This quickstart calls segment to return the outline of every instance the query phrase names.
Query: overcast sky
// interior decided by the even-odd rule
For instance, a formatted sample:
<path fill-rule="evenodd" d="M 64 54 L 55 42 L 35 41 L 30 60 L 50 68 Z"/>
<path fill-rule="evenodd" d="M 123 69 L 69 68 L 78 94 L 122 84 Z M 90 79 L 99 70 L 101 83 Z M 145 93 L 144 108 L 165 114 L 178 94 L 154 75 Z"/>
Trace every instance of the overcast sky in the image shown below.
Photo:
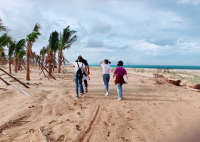
<path fill-rule="evenodd" d="M 89 64 L 96 63 L 106 58 L 114 62 L 119 60 L 123 60 L 125 64 L 131 64 L 160 65 L 200 65 L 200 0 L 55 0 L 0 0 L 0 17 L 3 21 L 5 26 L 11 30 L 9 33 L 13 39 L 18 40 L 25 38 L 28 34 L 32 32 L 35 23 L 39 23 L 41 26 L 41 31 L 42 35 L 39 38 L 33 45 L 33 51 L 39 54 L 40 49 L 48 44 L 48 39 L 51 32 L 55 30 L 59 32 L 61 31 L 69 25 L 71 30 L 76 30 L 77 32 L 78 39 L 71 47 L 71 48 L 64 51 L 65 58 L 74 61 L 80 53 L 84 58 L 88 60 Z"/>

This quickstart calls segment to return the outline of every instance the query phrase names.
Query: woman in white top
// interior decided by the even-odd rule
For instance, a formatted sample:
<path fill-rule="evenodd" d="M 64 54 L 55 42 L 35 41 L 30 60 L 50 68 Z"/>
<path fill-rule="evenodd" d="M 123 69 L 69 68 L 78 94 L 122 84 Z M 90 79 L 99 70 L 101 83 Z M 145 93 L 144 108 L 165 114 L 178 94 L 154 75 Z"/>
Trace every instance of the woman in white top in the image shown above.
<path fill-rule="evenodd" d="M 66 61 L 71 63 L 69 64 L 74 67 L 75 67 L 74 80 L 75 80 L 76 88 L 76 98 L 78 99 L 79 98 L 78 87 L 80 87 L 80 92 L 83 92 L 82 87 L 83 89 L 82 84 L 82 78 L 78 78 L 76 73 L 78 73 L 76 72 L 80 69 L 79 68 L 83 71 L 81 72 L 84 73 L 84 70 L 86 74 L 89 80 L 90 80 L 89 76 L 86 71 L 85 66 L 82 62 L 83 58 L 82 60 L 82 56 L 78 56 L 78 62 L 72 62 L 69 60 Z M 83 94 L 81 93 L 80 93 L 81 95 Z"/>
<path fill-rule="evenodd" d="M 106 59 L 102 60 L 104 61 L 99 62 L 99 65 L 102 66 L 103 70 L 103 79 L 105 87 L 106 92 L 106 96 L 108 96 L 108 92 L 109 84 L 110 76 L 109 72 L 112 71 L 110 65 L 109 67 L 108 63 L 111 64 L 111 62 Z M 100 64 L 103 62 L 104 62 L 104 64 Z"/>

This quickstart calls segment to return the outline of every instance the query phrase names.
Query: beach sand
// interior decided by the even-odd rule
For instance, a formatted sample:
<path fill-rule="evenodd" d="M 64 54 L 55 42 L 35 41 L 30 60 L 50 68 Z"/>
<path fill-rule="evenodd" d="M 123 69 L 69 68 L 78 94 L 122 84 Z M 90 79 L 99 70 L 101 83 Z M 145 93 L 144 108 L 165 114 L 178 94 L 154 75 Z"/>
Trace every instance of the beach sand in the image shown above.
<path fill-rule="evenodd" d="M 16 142 L 38 142 L 43 140 L 41 133 L 39 129 L 41 127 L 44 134 L 49 141 L 56 142 L 64 141 L 75 142 L 83 141 L 94 142 L 169 142 L 182 141 L 190 137 L 199 132 L 200 106 L 200 94 L 199 90 L 192 89 L 188 87 L 190 83 L 179 87 L 168 83 L 161 79 L 154 78 L 153 74 L 150 70 L 138 71 L 131 69 L 127 69 L 130 84 L 123 84 L 123 99 L 117 102 L 117 91 L 111 74 L 109 90 L 109 96 L 105 96 L 105 90 L 102 77 L 102 69 L 95 67 L 91 68 L 91 72 L 88 90 L 90 91 L 79 98 L 81 99 L 76 99 L 75 88 L 75 84 L 73 80 L 73 67 L 65 66 L 67 72 L 58 74 L 54 73 L 55 80 L 50 77 L 44 77 L 44 74 L 39 75 L 41 70 L 31 68 L 31 81 L 25 81 L 25 70 L 14 74 L 15 77 L 27 84 L 31 88 L 26 88 L 6 75 L 6 79 L 34 97 L 32 98 L 10 85 L 8 87 L 0 80 L 0 125 L 19 117 L 27 115 L 24 119 L 12 126 L 4 129 L 0 134 L 0 142 L 7 142 L 11 141 Z M 183 72 L 190 73 L 187 77 L 193 75 L 200 75 L 200 71 L 190 71 L 184 70 Z M 7 72 L 9 68 L 4 68 Z M 159 80 L 160 84 L 155 83 Z M 165 72 L 163 75 L 168 76 Z"/>

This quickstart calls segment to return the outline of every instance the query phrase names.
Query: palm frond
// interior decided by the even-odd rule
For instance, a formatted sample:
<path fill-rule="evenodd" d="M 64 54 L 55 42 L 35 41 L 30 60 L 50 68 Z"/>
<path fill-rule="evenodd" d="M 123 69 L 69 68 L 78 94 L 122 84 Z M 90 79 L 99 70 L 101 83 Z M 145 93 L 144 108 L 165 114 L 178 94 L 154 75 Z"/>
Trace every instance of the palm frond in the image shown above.
<path fill-rule="evenodd" d="M 38 40 L 39 35 L 41 35 L 41 33 L 39 31 L 40 27 L 41 28 L 39 24 L 36 23 L 32 33 L 31 33 L 28 35 L 27 36 L 26 40 L 29 40 L 33 42 L 33 44 L 36 40 L 37 38 Z"/>
<path fill-rule="evenodd" d="M 15 49 L 15 53 L 18 53 L 19 51 L 24 49 L 26 41 L 25 39 L 22 39 L 16 44 Z"/>
<path fill-rule="evenodd" d="M 56 52 L 58 48 L 59 39 L 59 35 L 57 31 L 55 31 L 51 33 L 49 39 L 49 47 L 51 50 Z"/>
<path fill-rule="evenodd" d="M 13 55 L 15 48 L 15 42 L 11 43 L 9 43 L 8 48 L 8 55 L 9 57 L 13 56 Z"/>
<path fill-rule="evenodd" d="M 72 30 L 70 32 L 69 26 L 67 27 L 64 29 L 63 28 L 63 33 L 62 33 L 60 38 L 59 49 L 61 50 L 62 48 L 62 50 L 70 47 L 72 43 L 76 41 L 77 40 L 77 36 L 75 35 L 71 38 L 72 35 L 76 33 L 76 31 Z"/>
<path fill-rule="evenodd" d="M 34 28 L 33 31 L 34 32 L 38 32 L 39 34 L 39 29 L 41 29 L 41 26 L 37 23 L 36 23 Z"/>
<path fill-rule="evenodd" d="M 23 50 L 21 50 L 16 54 L 20 57 L 19 58 L 23 59 L 24 55 L 25 57 L 26 51 L 22 49 Z"/>
<path fill-rule="evenodd" d="M 47 50 L 46 46 L 45 48 L 44 46 L 40 51 L 40 55 L 42 55 L 46 54 Z"/>
<path fill-rule="evenodd" d="M 75 42 L 76 41 L 78 37 L 75 35 L 74 35 L 63 48 L 64 49 L 70 48 L 71 44 Z"/>
<path fill-rule="evenodd" d="M 3 27 L 3 22 L 0 18 L 0 32 L 3 31 L 8 31 L 8 30 L 4 25 Z"/>
<path fill-rule="evenodd" d="M 3 47 L 8 45 L 8 43 L 11 43 L 11 37 L 6 34 L 8 33 L 4 33 L 0 38 L 0 46 L 2 46 Z"/>

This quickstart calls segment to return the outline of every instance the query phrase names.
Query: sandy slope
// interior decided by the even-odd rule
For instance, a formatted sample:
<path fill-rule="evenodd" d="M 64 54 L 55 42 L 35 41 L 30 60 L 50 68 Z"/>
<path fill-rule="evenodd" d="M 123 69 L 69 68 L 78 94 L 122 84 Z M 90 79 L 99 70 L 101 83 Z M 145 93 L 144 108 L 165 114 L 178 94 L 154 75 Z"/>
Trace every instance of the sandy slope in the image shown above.
<path fill-rule="evenodd" d="M 156 80 L 150 73 L 142 74 L 133 72 L 128 68 L 130 84 L 123 85 L 123 95 L 124 97 L 122 101 L 117 101 L 117 92 L 112 77 L 110 83 L 109 96 L 105 98 L 105 92 L 102 78 L 101 69 L 95 68 L 91 69 L 91 79 L 89 82 L 89 92 L 85 94 L 79 99 L 75 99 L 75 84 L 73 81 L 73 69 L 70 67 L 66 67 L 68 72 L 64 74 L 53 73 L 57 80 L 50 78 L 45 78 L 44 75 L 38 75 L 41 71 L 36 69 L 31 69 L 31 81 L 29 81 L 29 89 L 26 88 L 7 76 L 6 77 L 8 80 L 33 96 L 33 99 L 13 87 L 4 85 L 0 80 L 0 125 L 20 116 L 29 115 L 23 121 L 11 127 L 4 130 L 4 134 L 0 132 L 0 142 L 12 141 L 17 142 L 24 142 L 29 141 L 36 142 L 43 141 L 39 129 L 41 126 L 49 142 L 71 141 L 110 142 L 163 142 L 178 141 L 183 138 L 191 136 L 199 126 L 200 110 L 200 91 L 182 87 L 178 87 L 167 83 L 161 80 L 161 85 L 155 84 Z M 13 75 L 26 83 L 25 78 L 25 70 Z"/>

